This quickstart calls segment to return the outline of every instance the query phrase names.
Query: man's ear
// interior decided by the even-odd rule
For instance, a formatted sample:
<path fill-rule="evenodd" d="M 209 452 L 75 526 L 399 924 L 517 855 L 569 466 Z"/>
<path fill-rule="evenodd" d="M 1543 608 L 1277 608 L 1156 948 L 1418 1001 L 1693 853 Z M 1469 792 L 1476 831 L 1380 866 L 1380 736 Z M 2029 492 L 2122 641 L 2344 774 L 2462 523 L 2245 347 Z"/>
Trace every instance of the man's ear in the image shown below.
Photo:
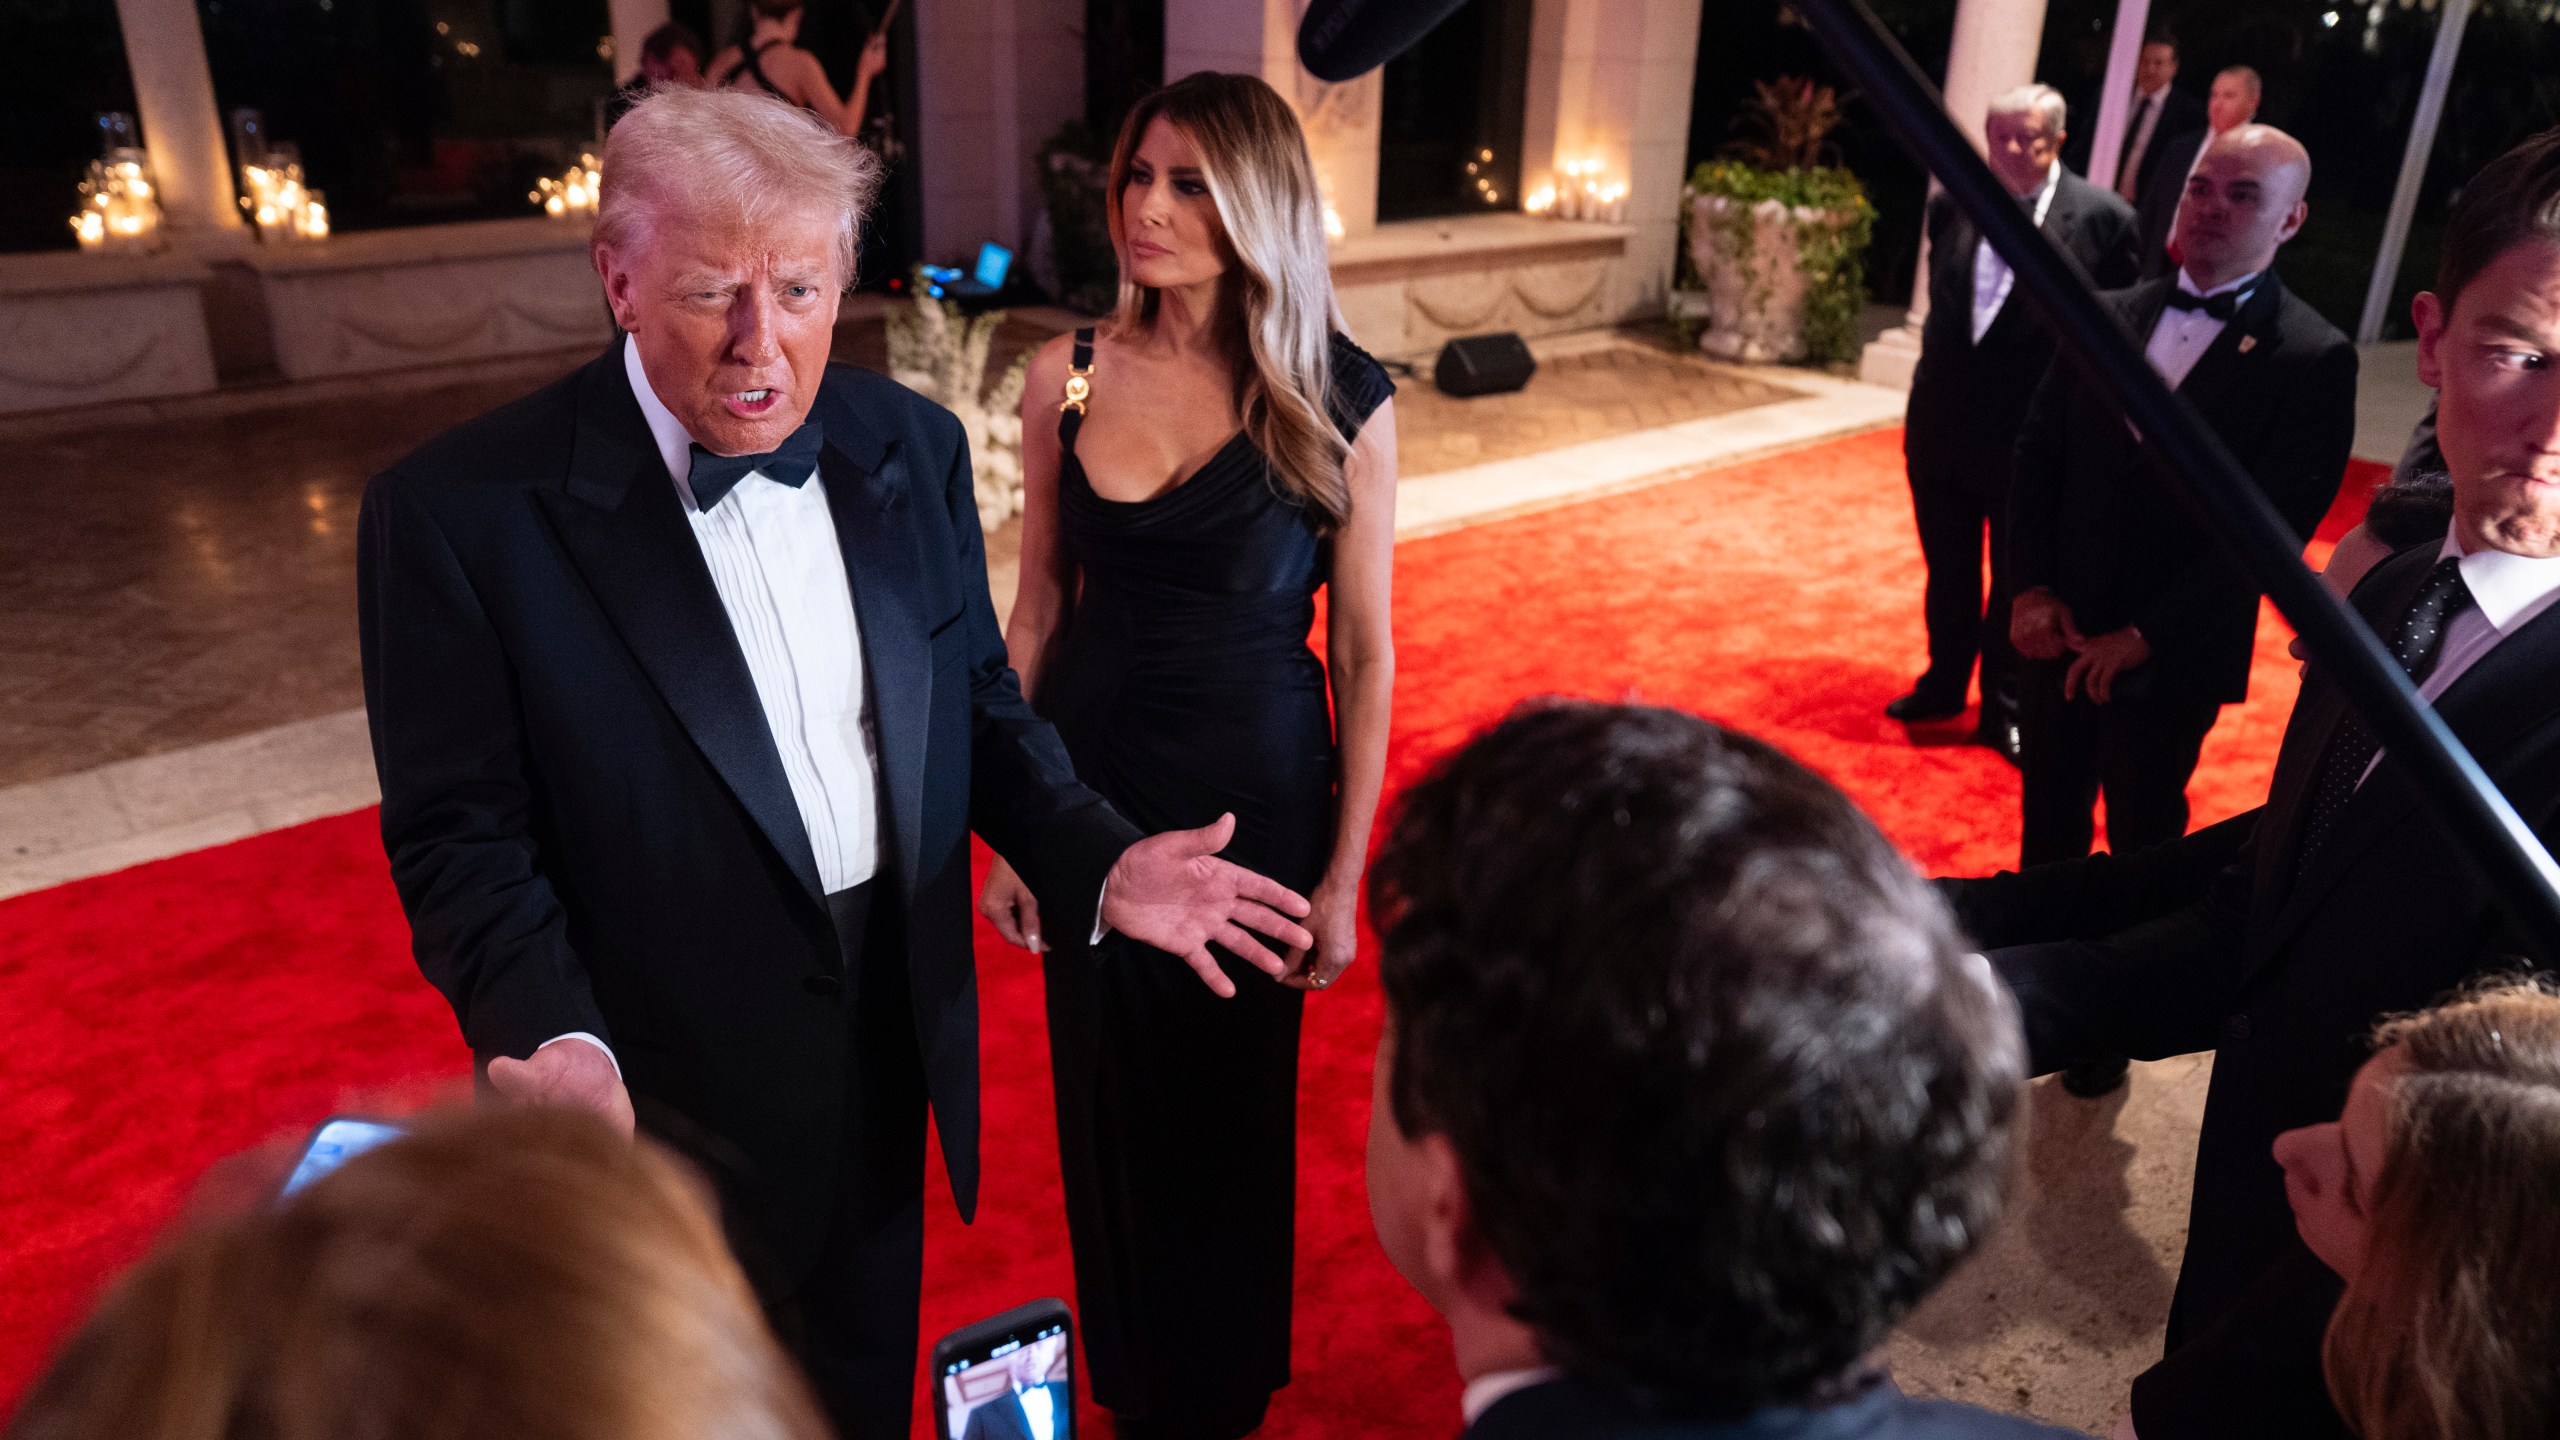
<path fill-rule="evenodd" d="M 627 267 L 623 266 L 613 252 L 601 243 L 591 244 L 591 261 L 602 282 L 609 309 L 618 327 L 627 333 L 635 330 L 636 308 L 631 302 L 632 276 Z"/>
<path fill-rule="evenodd" d="M 2431 291 L 2421 291 L 2413 299 L 2411 316 L 2418 335 L 2417 356 L 2417 372 L 2422 384 L 2440 390 L 2442 382 L 2442 365 L 2438 348 L 2449 321 L 2449 313 L 2441 298 Z"/>
<path fill-rule="evenodd" d="M 1480 1310 L 1506 1315 L 1517 1292 L 1513 1282 L 1479 1227 L 1454 1147 L 1445 1135 L 1434 1134 L 1421 1138 L 1429 1205 L 1425 1221 L 1424 1261 L 1442 1294 L 1461 1297 Z"/>
<path fill-rule="evenodd" d="M 2280 244 L 2288 241 L 2297 235 L 2307 220 L 2308 208 L 2307 201 L 2296 201 L 2277 238 Z"/>

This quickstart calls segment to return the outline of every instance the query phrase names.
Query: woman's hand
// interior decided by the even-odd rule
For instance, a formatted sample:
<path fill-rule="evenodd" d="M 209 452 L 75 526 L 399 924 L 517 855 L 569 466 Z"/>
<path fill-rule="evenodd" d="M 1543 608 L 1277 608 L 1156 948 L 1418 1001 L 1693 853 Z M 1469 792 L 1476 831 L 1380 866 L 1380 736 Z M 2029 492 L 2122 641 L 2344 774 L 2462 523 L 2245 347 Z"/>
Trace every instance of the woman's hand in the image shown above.
<path fill-rule="evenodd" d="M 1309 894 L 1311 911 L 1303 923 L 1317 940 L 1313 950 L 1293 946 L 1286 954 L 1288 967 L 1280 983 L 1308 991 L 1325 989 L 1356 961 L 1358 945 L 1357 878 L 1344 882 L 1324 881 Z"/>
<path fill-rule="evenodd" d="M 888 40 L 885 34 L 875 34 L 869 38 L 860 54 L 857 65 L 857 76 L 859 81 L 866 83 L 887 69 L 889 62 Z"/>
<path fill-rule="evenodd" d="M 999 934 L 1009 943 L 1032 952 L 1045 952 L 1048 948 L 1042 938 L 1037 903 L 1031 891 L 1009 864 L 1000 857 L 995 860 L 979 902 L 979 911 L 992 921 Z"/>

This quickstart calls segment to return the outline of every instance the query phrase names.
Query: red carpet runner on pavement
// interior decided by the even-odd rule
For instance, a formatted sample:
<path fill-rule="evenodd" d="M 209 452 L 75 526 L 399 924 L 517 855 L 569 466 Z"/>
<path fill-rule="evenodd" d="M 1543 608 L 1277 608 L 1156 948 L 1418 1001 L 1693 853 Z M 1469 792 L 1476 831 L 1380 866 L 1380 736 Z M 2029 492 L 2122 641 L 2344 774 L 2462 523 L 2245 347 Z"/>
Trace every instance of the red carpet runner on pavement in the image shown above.
<path fill-rule="evenodd" d="M 0 1241 L 0 1414 L 7 1410 L 99 1287 L 191 1202 L 220 1203 L 226 1155 L 289 1145 L 332 1110 L 415 1106 L 468 1071 L 448 1010 L 413 970 L 370 809 L 0 903 Z M 1522 697 L 1554 692 L 1680 706 L 1760 733 L 1845 786 L 1929 873 L 1980 873 L 2015 861 L 2017 775 L 1987 751 L 1957 743 L 1970 721 L 1908 733 L 1879 712 L 1922 666 L 1921 571 L 1894 430 L 1708 473 L 1658 488 L 1417 541 L 1399 550 L 1396 626 L 1401 660 L 1389 792 Z M 1360 1168 L 1380 996 L 1366 964 L 1309 1006 L 1304 1041 L 1295 1383 L 1275 1400 L 1266 1436 L 1454 1434 L 1458 1388 L 1442 1330 L 1385 1261 L 1370 1235 Z M 1072 1294 L 1058 1180 L 1037 966 L 980 926 L 988 1183 L 979 1223 L 963 1228 L 942 1191 L 930 1198 L 925 1338 L 1030 1298 Z M 2267 614 L 2249 704 L 2225 712 L 2191 790 L 2199 825 L 2257 804 L 2297 682 L 2282 623 Z M 2359 464 L 2314 554 L 2345 529 L 2377 472 Z"/>

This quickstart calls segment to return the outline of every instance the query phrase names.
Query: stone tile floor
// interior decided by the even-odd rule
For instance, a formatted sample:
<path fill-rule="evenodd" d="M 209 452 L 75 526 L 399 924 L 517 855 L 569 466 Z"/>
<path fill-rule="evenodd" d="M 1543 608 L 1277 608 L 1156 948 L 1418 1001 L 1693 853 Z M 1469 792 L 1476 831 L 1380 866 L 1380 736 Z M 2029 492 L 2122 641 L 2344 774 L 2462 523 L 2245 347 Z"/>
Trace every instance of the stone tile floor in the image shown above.
<path fill-rule="evenodd" d="M 0 613 L 0 789 L 345 710 L 361 704 L 354 619 L 355 522 L 365 480 L 428 437 L 564 374 L 587 357 L 569 354 L 510 362 L 480 375 L 336 385 L 278 405 L 250 396 L 104 416 L 96 424 L 0 423 L 15 459 L 0 483 Z M 1643 342 L 1603 336 L 1551 361 L 1524 394 L 1459 401 L 1407 380 L 1398 398 L 1409 475 L 1791 398 L 1792 392 Z M 886 361 L 877 309 L 840 329 L 838 357 L 877 367 Z M 997 366 L 1067 323 L 1062 311 L 1013 318 L 996 344 Z M 998 594 L 1009 597 L 1016 545 L 1010 524 L 989 537 Z"/>

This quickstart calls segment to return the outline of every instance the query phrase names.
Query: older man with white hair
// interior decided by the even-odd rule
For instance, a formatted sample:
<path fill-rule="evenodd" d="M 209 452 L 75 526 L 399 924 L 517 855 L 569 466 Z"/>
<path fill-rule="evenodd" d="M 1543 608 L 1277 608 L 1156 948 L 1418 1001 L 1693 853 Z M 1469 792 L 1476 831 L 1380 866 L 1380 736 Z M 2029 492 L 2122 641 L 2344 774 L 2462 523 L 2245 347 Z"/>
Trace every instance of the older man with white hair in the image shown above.
<path fill-rule="evenodd" d="M 843 1434 L 904 1437 L 914 1388 L 925 1114 L 932 1107 L 959 1208 L 973 1210 L 978 1177 L 978 1088 L 969 835 L 975 829 L 1029 881 L 1052 922 L 1114 928 L 1187 960 L 1211 988 L 1229 994 L 1212 942 L 1277 974 L 1281 961 L 1246 932 L 1309 947 L 1302 897 L 1216 858 L 1233 822 L 1146 839 L 1074 777 L 1062 744 L 1023 700 L 992 613 L 964 433 L 952 415 L 881 377 L 827 360 L 876 166 L 865 152 L 806 113 L 768 97 L 672 88 L 635 105 L 610 136 L 593 255 L 623 337 L 571 377 L 434 440 L 372 482 L 361 520 L 360 601 L 365 678 L 389 858 L 423 972 L 446 995 L 496 1097 L 589 1106 L 667 1137 L 700 1159 L 720 1187 L 733 1239 Z"/>
<path fill-rule="evenodd" d="M 1917 527 L 1927 568 L 1924 596 L 1930 663 L 1910 692 L 1887 705 L 1888 717 L 1912 723 L 1961 714 L 1978 653 L 1982 661 L 1977 738 L 2015 760 L 2014 657 L 2008 644 L 2007 493 L 2014 446 L 2030 400 L 2055 352 L 2055 339 L 2023 299 L 2014 299 L 2011 269 L 1956 205 L 1940 193 L 1928 208 L 1930 305 L 1906 415 L 1905 455 Z M 2131 284 L 2137 268 L 2135 215 L 2121 200 L 2072 173 L 2058 158 L 2066 140 L 2066 105 L 2055 89 L 2031 83 L 1994 98 L 1985 117 L 1987 160 L 2047 238 L 2100 289 Z M 1983 582 L 1985 533 L 1989 539 L 1991 586 L 1986 600 Z"/>

